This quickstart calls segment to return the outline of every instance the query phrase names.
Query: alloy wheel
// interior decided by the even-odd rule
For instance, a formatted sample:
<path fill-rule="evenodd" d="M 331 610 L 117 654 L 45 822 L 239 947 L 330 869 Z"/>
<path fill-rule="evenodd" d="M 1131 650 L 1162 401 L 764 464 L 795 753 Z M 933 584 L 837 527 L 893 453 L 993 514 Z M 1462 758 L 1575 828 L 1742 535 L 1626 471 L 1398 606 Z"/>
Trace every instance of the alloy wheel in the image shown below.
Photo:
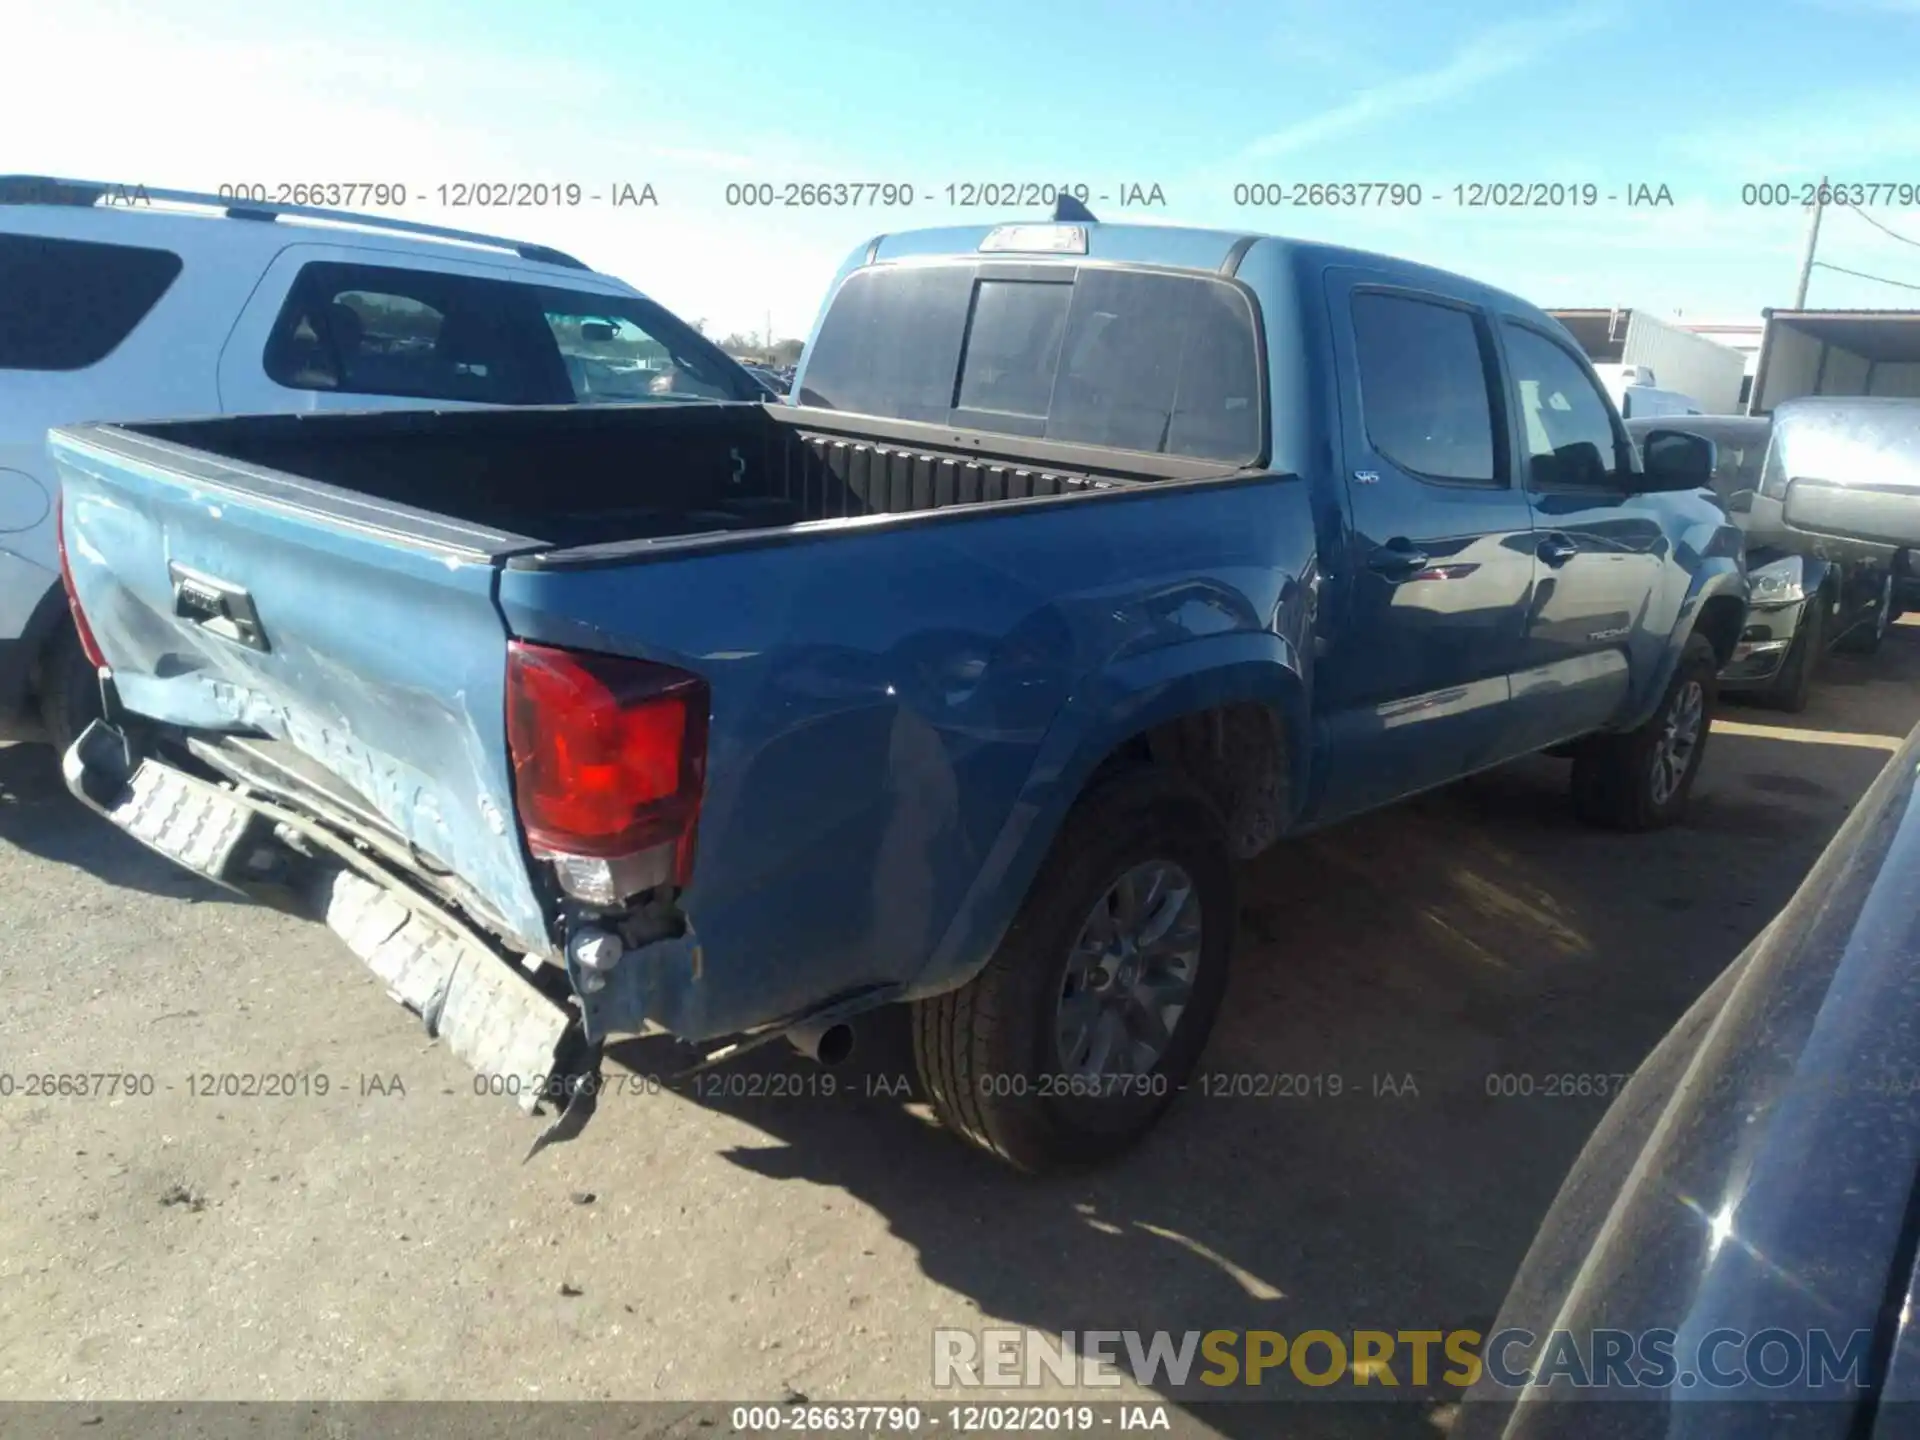
<path fill-rule="evenodd" d="M 1056 1040 L 1061 1063 L 1071 1075 L 1087 1077 L 1149 1074 L 1163 1057 L 1191 997 L 1199 963 L 1203 919 L 1198 890 L 1188 872 L 1172 861 L 1154 860 L 1135 865 L 1119 876 L 1089 911 L 1070 950 L 1056 1008 Z"/>

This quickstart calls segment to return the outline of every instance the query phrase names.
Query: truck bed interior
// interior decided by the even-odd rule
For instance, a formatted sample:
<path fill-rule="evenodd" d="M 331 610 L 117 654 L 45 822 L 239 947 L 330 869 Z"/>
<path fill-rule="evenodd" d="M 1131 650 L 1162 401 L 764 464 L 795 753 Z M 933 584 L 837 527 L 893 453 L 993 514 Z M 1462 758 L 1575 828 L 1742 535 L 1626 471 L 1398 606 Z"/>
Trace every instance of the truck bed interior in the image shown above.
<path fill-rule="evenodd" d="M 1218 463 L 950 432 L 931 444 L 930 428 L 780 405 L 644 405 L 627 406 L 366 412 L 162 422 L 119 427 L 139 435 L 538 541 L 554 548 L 793 525 L 801 522 L 1069 494 L 1221 472 Z"/>

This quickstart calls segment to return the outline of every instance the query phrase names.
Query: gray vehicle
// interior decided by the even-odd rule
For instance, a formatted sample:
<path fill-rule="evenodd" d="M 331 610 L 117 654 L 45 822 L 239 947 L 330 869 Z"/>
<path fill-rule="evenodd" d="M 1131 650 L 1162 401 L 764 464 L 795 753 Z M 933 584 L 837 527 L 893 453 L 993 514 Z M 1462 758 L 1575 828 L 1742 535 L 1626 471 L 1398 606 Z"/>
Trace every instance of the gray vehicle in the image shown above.
<path fill-rule="evenodd" d="M 1895 551 L 1892 616 L 1920 606 L 1920 573 L 1915 572 L 1912 547 L 1920 549 L 1920 398 L 1809 397 L 1782 403 L 1774 415 L 1788 418 L 1795 428 L 1796 442 L 1762 477 L 1754 513 L 1777 522 L 1784 531 L 1835 554 L 1882 552 L 1886 540 L 1898 539 L 1903 547 Z"/>
<path fill-rule="evenodd" d="M 1722 691 L 1748 694 L 1779 709 L 1796 712 L 1805 708 L 1820 661 L 1831 648 L 1866 654 L 1877 649 L 1896 610 L 1895 582 L 1905 567 L 1905 552 L 1886 545 L 1810 531 L 1789 523 L 1783 502 L 1785 488 L 1773 476 L 1827 474 L 1822 458 L 1829 451 L 1839 408 L 1890 402 L 1820 400 L 1787 402 L 1771 417 L 1719 416 L 1651 417 L 1624 422 L 1637 443 L 1646 446 L 1653 431 L 1682 429 L 1713 441 L 1717 449 L 1712 489 L 1744 533 L 1751 588 L 1751 608 L 1735 654 L 1719 676 Z M 1920 511 L 1920 488 L 1912 492 Z"/>
<path fill-rule="evenodd" d="M 1912 862 L 1920 841 L 1920 728 L 1886 766 L 1785 908 L 1678 1021 L 1617 1096 L 1563 1182 L 1478 1353 L 1484 1364 L 1450 1432 L 1453 1440 L 1554 1440 L 1649 1435 L 1768 1440 L 1781 1434 L 1884 1440 L 1913 1435 L 1920 1401 L 1919 1131 L 1914 1124 L 1920 1036 L 1911 1020 L 1920 968 L 1920 908 Z M 1795 446 L 1763 483 L 1793 529 L 1808 523 L 1803 484 L 1822 491 L 1821 531 L 1897 549 L 1920 544 L 1920 406 L 1914 404 L 1903 436 L 1885 411 L 1867 453 L 1829 470 L 1823 445 Z"/>

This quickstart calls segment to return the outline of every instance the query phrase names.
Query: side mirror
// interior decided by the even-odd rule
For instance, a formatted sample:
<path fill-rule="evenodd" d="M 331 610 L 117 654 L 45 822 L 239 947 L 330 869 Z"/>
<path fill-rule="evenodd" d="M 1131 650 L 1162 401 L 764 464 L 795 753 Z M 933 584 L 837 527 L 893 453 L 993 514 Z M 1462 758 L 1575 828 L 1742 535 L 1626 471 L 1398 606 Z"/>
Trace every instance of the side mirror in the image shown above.
<path fill-rule="evenodd" d="M 1703 436 L 1680 430 L 1658 429 L 1648 432 L 1642 446 L 1644 465 L 1641 488 L 1648 491 L 1676 491 L 1710 488 L 1717 461 L 1716 445 Z"/>
<path fill-rule="evenodd" d="M 1835 484 L 1813 479 L 1794 479 L 1788 487 L 1782 516 L 1789 529 L 1808 535 L 1858 541 L 1869 545 L 1908 548 L 1920 545 L 1920 491 L 1863 485 Z"/>

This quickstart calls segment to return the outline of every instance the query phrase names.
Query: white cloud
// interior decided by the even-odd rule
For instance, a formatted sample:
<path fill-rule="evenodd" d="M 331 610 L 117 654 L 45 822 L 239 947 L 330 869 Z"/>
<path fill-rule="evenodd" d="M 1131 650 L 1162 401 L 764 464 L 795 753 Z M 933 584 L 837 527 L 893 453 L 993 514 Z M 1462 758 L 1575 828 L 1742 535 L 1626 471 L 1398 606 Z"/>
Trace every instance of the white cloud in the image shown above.
<path fill-rule="evenodd" d="M 1261 159 L 1294 153 L 1403 115 L 1471 93 L 1491 81 L 1525 67 L 1563 45 L 1612 24 L 1620 14 L 1616 4 L 1587 5 L 1546 18 L 1505 23 L 1473 35 L 1446 63 L 1434 69 L 1400 76 L 1359 93 L 1351 99 L 1258 140 L 1242 151 L 1242 159 Z"/>
<path fill-rule="evenodd" d="M 1277 62 L 1295 66 L 1315 67 L 1338 71 L 1362 64 L 1366 60 L 1355 32 L 1355 15 L 1339 0 L 1279 0 L 1269 19 L 1271 38 L 1269 52 Z"/>

